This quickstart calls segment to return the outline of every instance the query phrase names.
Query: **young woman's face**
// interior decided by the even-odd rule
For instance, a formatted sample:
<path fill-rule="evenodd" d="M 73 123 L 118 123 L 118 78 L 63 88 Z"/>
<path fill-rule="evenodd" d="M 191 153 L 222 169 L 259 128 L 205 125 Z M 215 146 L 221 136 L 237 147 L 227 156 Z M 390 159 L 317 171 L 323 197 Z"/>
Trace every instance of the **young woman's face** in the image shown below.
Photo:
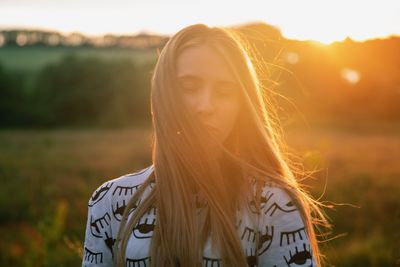
<path fill-rule="evenodd" d="M 187 107 L 194 112 L 200 121 L 204 123 L 210 131 L 220 142 L 224 142 L 229 135 L 235 123 L 239 110 L 240 104 L 239 91 L 240 87 L 231 71 L 221 55 L 208 46 L 203 45 L 184 49 L 177 59 L 177 73 L 179 84 L 179 89 L 182 90 L 183 100 Z"/>

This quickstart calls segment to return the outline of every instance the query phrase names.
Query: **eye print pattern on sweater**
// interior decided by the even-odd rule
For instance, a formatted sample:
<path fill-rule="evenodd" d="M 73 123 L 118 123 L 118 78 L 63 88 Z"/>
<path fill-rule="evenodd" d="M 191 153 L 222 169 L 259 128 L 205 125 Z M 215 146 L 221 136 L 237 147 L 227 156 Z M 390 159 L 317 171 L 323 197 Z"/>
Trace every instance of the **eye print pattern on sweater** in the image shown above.
<path fill-rule="evenodd" d="M 252 230 L 251 228 L 246 226 L 243 231 L 242 235 L 241 236 L 241 240 L 247 239 L 248 242 L 252 241 L 250 242 L 254 243 L 256 240 L 256 234 L 253 228 Z"/>
<path fill-rule="evenodd" d="M 260 266 L 273 266 L 306 267 L 315 266 L 313 257 L 304 226 L 298 213 L 294 212 L 297 208 L 288 196 L 277 186 L 267 184 L 261 193 L 260 210 L 257 211 L 254 199 L 247 200 L 248 209 L 243 210 L 238 208 L 237 232 L 242 244 L 246 258 L 249 267 Z M 149 167 L 136 173 L 129 174 L 122 178 L 104 183 L 92 194 L 88 205 L 91 209 L 87 229 L 87 243 L 84 248 L 83 266 L 93 264 L 110 263 L 114 257 L 112 249 L 115 244 L 115 236 L 112 236 L 111 230 L 120 223 L 122 216 L 130 199 L 144 182 L 144 178 L 136 179 L 131 177 L 147 172 Z M 153 235 L 156 222 L 156 209 L 153 207 L 142 216 L 132 231 L 131 237 L 135 243 L 125 260 L 125 265 L 131 267 L 145 267 L 150 266 L 151 259 L 146 249 L 137 249 L 147 247 L 149 240 Z M 216 255 L 205 253 L 203 257 L 202 267 L 222 267 L 222 260 Z M 249 217 L 240 217 L 244 214 L 246 216 L 250 214 L 256 214 L 262 218 L 259 223 L 264 222 L 255 230 Z M 208 205 L 204 199 L 195 198 L 196 209 L 200 212 Z M 143 199 L 139 199 L 129 212 L 129 215 L 136 210 L 137 206 L 141 204 Z M 150 188 L 154 188 L 155 182 L 149 183 Z M 256 241 L 257 230 L 259 238 L 258 247 Z"/>
<path fill-rule="evenodd" d="M 140 219 L 138 223 L 133 229 L 133 234 L 136 238 L 140 239 L 147 238 L 151 238 L 155 227 L 155 221 L 156 211 L 154 207 L 153 207 Z"/>
<path fill-rule="evenodd" d="M 139 187 L 142 184 L 137 184 L 139 185 L 131 186 L 117 186 L 114 190 L 112 195 L 115 197 L 115 201 L 111 204 L 112 212 L 114 217 L 117 221 L 121 221 L 123 214 L 129 200 L 133 194 Z M 131 213 L 137 208 L 141 201 L 141 199 L 140 198 L 136 204 L 135 202 L 135 204 L 129 212 L 129 214 Z"/>
<path fill-rule="evenodd" d="M 135 192 L 134 191 L 138 189 L 141 184 L 137 184 L 139 185 L 131 186 L 118 186 L 114 189 L 113 194 L 113 196 L 119 196 L 124 195 L 122 196 L 131 195 Z"/>
<path fill-rule="evenodd" d="M 304 266 L 313 267 L 312 258 L 310 247 L 310 245 L 308 244 L 303 243 L 303 246 L 301 251 L 297 246 L 296 246 L 294 251 L 290 250 L 288 252 L 289 255 L 283 255 L 284 259 L 288 266 L 292 267 L 295 266 Z"/>
<path fill-rule="evenodd" d="M 273 240 L 274 234 L 274 226 L 265 226 L 264 230 L 259 232 L 259 241 L 257 250 L 258 256 L 259 256 L 269 249 Z M 246 225 L 241 236 L 241 241 L 246 240 L 246 241 L 254 244 L 256 241 L 256 234 L 255 230 L 247 226 Z M 255 249 L 250 249 L 250 252 L 246 252 L 247 258 L 247 259 L 249 266 L 255 266 L 256 264 L 256 254 Z M 239 226 L 241 225 L 242 221 L 240 221 Z"/>
<path fill-rule="evenodd" d="M 90 224 L 91 228 L 90 228 L 92 235 L 96 237 L 101 238 L 105 236 L 104 233 L 109 225 L 110 225 L 111 219 L 111 218 L 108 212 L 107 212 L 101 217 L 96 219 L 92 217 L 90 219 L 91 223 Z"/>
<path fill-rule="evenodd" d="M 285 261 L 289 267 L 296 266 L 307 266 L 312 267 L 313 265 L 312 261 L 312 257 L 309 243 L 300 243 L 300 241 L 306 241 L 306 235 L 305 228 L 303 227 L 293 231 L 281 232 L 280 237 L 280 246 L 288 246 L 288 254 L 283 256 Z M 300 248 L 296 245 L 297 246 L 289 246 L 294 243 L 302 244 L 302 248 Z"/>
<path fill-rule="evenodd" d="M 203 256 L 203 266 L 206 267 L 220 267 L 221 265 L 221 259 L 215 258 L 211 258 Z"/>
<path fill-rule="evenodd" d="M 139 183 L 139 184 L 132 186 L 121 186 L 123 185 L 116 186 L 112 194 L 114 200 L 111 205 L 112 213 L 114 217 L 117 221 L 121 221 L 123 214 L 128 203 L 132 196 L 139 188 L 142 184 L 143 183 Z M 140 204 L 141 200 L 142 199 L 138 199 L 137 203 L 135 203 L 129 212 L 130 215 Z M 142 174 L 150 168 L 146 168 L 145 170 L 136 173 L 132 173 L 131 175 L 136 176 Z M 154 185 L 154 181 L 149 184 L 150 189 L 153 189 Z"/>
<path fill-rule="evenodd" d="M 85 247 L 84 249 L 85 251 L 84 255 L 84 259 L 89 262 L 92 263 L 98 264 L 103 262 L 103 254 L 102 252 L 98 252 L 98 253 L 92 251 Z"/>
<path fill-rule="evenodd" d="M 260 234 L 259 238 L 258 251 L 258 255 L 260 255 L 262 254 L 269 249 L 273 240 L 274 232 L 274 226 L 267 226 L 269 225 L 265 226 L 265 231 L 261 231 Z"/>
<path fill-rule="evenodd" d="M 145 267 L 150 266 L 151 261 L 150 257 L 146 257 L 144 258 L 139 259 L 135 259 L 127 258 L 126 261 L 126 266 L 129 267 Z"/>
<path fill-rule="evenodd" d="M 88 206 L 91 207 L 100 201 L 105 196 L 112 186 L 113 184 L 113 182 L 109 182 L 107 183 L 106 183 L 95 191 L 89 201 Z"/>
<path fill-rule="evenodd" d="M 265 195 L 262 194 L 260 198 L 260 206 L 262 210 L 266 204 L 271 198 L 274 194 L 272 192 L 268 191 L 267 191 Z M 255 214 L 259 214 L 256 207 L 255 199 L 253 199 L 249 201 L 249 208 L 251 212 Z"/>
<path fill-rule="evenodd" d="M 270 215 L 268 216 L 273 216 L 276 211 L 279 210 L 283 212 L 284 212 L 288 213 L 296 210 L 296 208 L 290 200 L 289 202 L 288 202 L 284 204 L 275 202 L 270 206 L 266 209 L 265 214 Z"/>
<path fill-rule="evenodd" d="M 298 237 L 301 241 L 302 240 L 306 237 L 305 228 L 303 227 L 293 231 L 283 232 L 281 232 L 280 237 L 280 246 L 285 245 L 290 245 L 292 242 L 295 243 Z M 284 245 L 283 243 L 284 239 L 286 241 Z"/>

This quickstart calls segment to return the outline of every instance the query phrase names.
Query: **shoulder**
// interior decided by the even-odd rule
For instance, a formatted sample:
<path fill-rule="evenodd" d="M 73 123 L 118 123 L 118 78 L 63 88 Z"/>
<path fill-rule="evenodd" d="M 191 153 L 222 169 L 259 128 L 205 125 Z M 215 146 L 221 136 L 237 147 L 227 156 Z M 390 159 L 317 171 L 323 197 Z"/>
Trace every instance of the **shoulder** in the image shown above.
<path fill-rule="evenodd" d="M 267 183 L 262 187 L 261 198 L 261 207 L 265 214 L 269 216 L 274 216 L 278 213 L 290 213 L 296 210 L 297 206 L 293 199 L 292 194 L 296 194 L 294 189 L 288 189 L 274 183 Z"/>
<path fill-rule="evenodd" d="M 274 184 L 269 184 L 263 187 L 261 201 L 261 218 L 259 228 L 261 234 L 259 255 L 261 263 L 267 265 L 272 265 L 280 266 L 296 264 L 303 266 L 316 266 L 312 253 L 308 235 L 302 213 L 300 210 L 301 208 L 294 198 L 298 192 L 294 189 L 287 189 L 281 186 Z"/>
<path fill-rule="evenodd" d="M 300 227 L 304 225 L 301 215 L 299 203 L 296 202 L 294 197 L 298 192 L 294 189 L 289 189 L 275 183 L 267 183 L 262 187 L 261 198 L 261 214 L 265 221 L 269 221 L 270 223 L 274 224 L 279 227 L 286 228 Z"/>
<path fill-rule="evenodd" d="M 155 166 L 151 165 L 147 167 L 131 173 L 125 174 L 116 178 L 106 181 L 96 188 L 92 194 L 88 202 L 88 206 L 91 208 L 95 206 L 102 206 L 102 204 L 109 204 L 112 200 L 113 196 L 117 196 L 126 195 L 126 193 L 132 193 L 137 190 L 142 183 L 147 179 L 152 172 L 154 167 Z"/>
<path fill-rule="evenodd" d="M 259 230 L 263 232 L 267 231 L 275 236 L 275 241 L 279 241 L 279 245 L 283 245 L 283 242 L 287 241 L 290 236 L 294 237 L 295 235 L 303 239 L 306 235 L 306 224 L 304 216 L 302 213 L 303 209 L 297 201 L 297 189 L 290 189 L 275 183 L 265 183 L 262 189 L 261 196 L 261 205 L 259 226 Z"/>
<path fill-rule="evenodd" d="M 122 217 L 125 207 L 134 191 L 146 180 L 153 170 L 153 166 L 152 166 L 106 181 L 96 188 L 92 194 L 88 202 L 88 213 L 84 246 L 84 254 L 82 266 L 96 266 L 101 263 L 104 266 L 112 266 L 113 248 L 120 221 Z"/>

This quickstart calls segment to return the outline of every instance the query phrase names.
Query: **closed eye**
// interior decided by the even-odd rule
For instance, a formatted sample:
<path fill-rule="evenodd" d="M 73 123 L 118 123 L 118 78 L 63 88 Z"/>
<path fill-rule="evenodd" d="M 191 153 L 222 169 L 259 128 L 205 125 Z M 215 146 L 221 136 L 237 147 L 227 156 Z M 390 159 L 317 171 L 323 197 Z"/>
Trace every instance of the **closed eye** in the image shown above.
<path fill-rule="evenodd" d="M 92 263 L 97 263 L 95 264 L 102 263 L 103 259 L 103 253 L 101 252 L 95 252 L 90 250 L 86 247 L 84 247 L 85 253 L 84 255 L 85 261 Z"/>
<path fill-rule="evenodd" d="M 145 266 L 143 267 L 150 266 L 151 261 L 151 257 L 144 257 L 146 258 L 134 259 L 130 258 L 126 258 L 126 266 L 133 267 L 140 267 Z"/>
<path fill-rule="evenodd" d="M 113 194 L 114 195 L 118 194 L 116 195 L 120 196 L 122 195 L 124 196 L 128 195 L 132 195 L 135 189 L 136 190 L 137 190 L 141 184 L 139 184 L 135 186 L 118 186 L 114 189 Z"/>
<path fill-rule="evenodd" d="M 113 184 L 113 182 L 110 182 L 104 185 L 93 193 L 92 197 L 90 199 L 88 206 L 91 207 L 101 200 L 107 193 L 112 186 Z"/>
<path fill-rule="evenodd" d="M 274 214 L 277 210 L 287 213 L 289 213 L 297 210 L 296 208 L 291 201 L 288 201 L 284 206 L 280 206 L 279 204 L 275 202 L 268 207 L 265 212 L 265 214 L 268 214 L 269 212 L 269 216 L 273 216 Z"/>
<path fill-rule="evenodd" d="M 117 221 L 121 221 L 123 214 L 127 205 L 126 202 L 128 202 L 124 199 L 122 199 L 122 202 L 120 199 L 116 201 L 116 204 L 113 203 L 111 206 L 113 215 Z M 141 199 L 139 199 L 137 203 L 135 203 L 133 207 L 129 210 L 129 214 L 133 212 L 141 202 Z"/>
<path fill-rule="evenodd" d="M 289 254 L 287 257 L 283 256 L 288 266 L 306 266 L 311 267 L 313 266 L 312 259 L 311 250 L 309 245 L 307 246 L 304 242 L 303 244 L 303 248 L 301 251 L 299 248 L 295 247 L 295 251 L 293 251 L 289 250 Z"/>
<path fill-rule="evenodd" d="M 147 213 L 147 216 L 142 218 L 138 223 L 133 229 L 133 234 L 136 238 L 141 239 L 150 238 L 152 237 L 155 226 L 156 221 L 155 216 L 155 208 L 151 208 Z"/>
<path fill-rule="evenodd" d="M 95 219 L 91 216 L 90 218 L 91 224 L 90 223 L 91 228 L 91 232 L 93 236 L 101 238 L 103 233 L 107 226 L 109 226 L 111 221 L 111 218 L 108 212 L 106 212 L 102 217 Z"/>
<path fill-rule="evenodd" d="M 188 75 L 180 78 L 179 79 L 179 84 L 181 88 L 185 91 L 195 91 L 200 88 L 200 87 L 202 83 L 200 79 L 194 76 Z"/>
<path fill-rule="evenodd" d="M 297 230 L 285 232 L 281 232 L 280 239 L 280 246 L 282 246 L 284 241 L 285 241 L 286 245 L 290 245 L 292 242 L 296 242 L 298 239 L 303 240 L 307 237 L 306 236 L 305 228 L 304 227 L 297 229 Z"/>
<path fill-rule="evenodd" d="M 221 265 L 221 259 L 215 258 L 210 258 L 203 256 L 203 266 L 208 267 L 220 267 Z"/>

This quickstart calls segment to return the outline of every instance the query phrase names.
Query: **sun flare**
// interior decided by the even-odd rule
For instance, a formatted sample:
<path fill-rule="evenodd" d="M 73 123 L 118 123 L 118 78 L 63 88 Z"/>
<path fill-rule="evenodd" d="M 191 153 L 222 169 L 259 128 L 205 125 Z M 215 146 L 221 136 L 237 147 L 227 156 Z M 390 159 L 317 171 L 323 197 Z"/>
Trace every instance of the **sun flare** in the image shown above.
<path fill-rule="evenodd" d="M 3 13 L 0 17 L 0 29 L 17 28 L 36 28 L 56 30 L 66 33 L 79 32 L 89 35 L 102 35 L 107 33 L 122 34 L 132 34 L 143 31 L 164 34 L 172 34 L 186 25 L 197 23 L 204 23 L 217 26 L 242 24 L 257 21 L 273 25 L 280 29 L 284 37 L 291 39 L 317 41 L 323 44 L 327 44 L 337 41 L 342 41 L 348 37 L 359 41 L 374 38 L 400 34 L 400 17 L 396 12 L 400 6 L 400 2 L 387 0 L 377 1 L 338 1 L 330 2 L 313 0 L 295 1 L 284 0 L 278 1 L 265 1 L 247 0 L 246 4 L 233 2 L 204 0 L 200 3 L 193 2 L 189 3 L 176 0 L 172 0 L 167 3 L 156 1 L 128 1 L 118 0 L 111 2 L 101 2 L 89 0 L 83 2 L 75 1 L 56 1 L 44 0 L 29 4 L 21 0 L 0 2 L 0 9 Z"/>

